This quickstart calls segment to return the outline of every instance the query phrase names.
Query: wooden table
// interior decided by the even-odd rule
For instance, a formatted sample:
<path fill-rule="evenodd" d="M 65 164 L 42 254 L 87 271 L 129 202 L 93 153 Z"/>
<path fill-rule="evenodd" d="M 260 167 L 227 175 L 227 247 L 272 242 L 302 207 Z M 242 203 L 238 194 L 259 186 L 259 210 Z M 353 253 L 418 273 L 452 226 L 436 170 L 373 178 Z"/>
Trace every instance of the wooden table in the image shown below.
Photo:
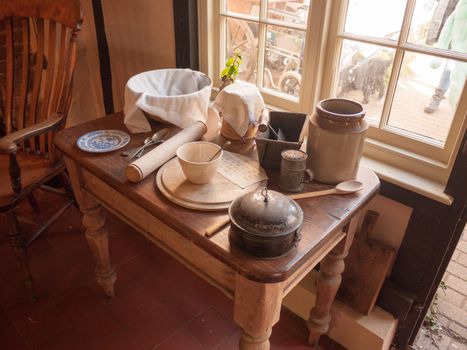
<path fill-rule="evenodd" d="M 182 208 L 166 200 L 156 187 L 154 173 L 138 184 L 127 182 L 125 171 L 128 162 L 120 155 L 123 150 L 133 151 L 148 134 L 132 135 L 130 144 L 121 150 L 105 154 L 90 154 L 77 149 L 76 141 L 79 136 L 92 130 L 113 128 L 127 131 L 123 123 L 123 115 L 118 113 L 64 130 L 57 135 L 56 145 L 65 156 L 65 161 L 83 217 L 87 240 L 95 258 L 97 280 L 109 297 L 114 295 L 115 270 L 109 258 L 108 234 L 102 208 L 106 208 L 234 300 L 234 321 L 243 329 L 239 349 L 252 350 L 268 350 L 272 326 L 279 320 L 282 300 L 300 280 L 320 262 L 320 273 L 318 281 L 316 306 L 311 310 L 308 324 L 310 331 L 309 343 L 316 346 L 321 334 L 327 332 L 330 320 L 330 310 L 344 270 L 344 259 L 352 241 L 361 209 L 377 194 L 380 182 L 371 170 L 361 169 L 357 178 L 365 184 L 363 191 L 355 194 L 330 196 L 298 201 L 305 213 L 301 240 L 296 248 L 289 254 L 276 260 L 264 261 L 253 259 L 243 254 L 229 244 L 227 227 L 210 239 L 204 236 L 204 230 L 225 216 L 226 212 L 202 212 Z M 222 138 L 218 133 L 219 121 L 211 120 L 208 125 L 209 131 L 205 138 L 222 142 Z M 254 154 L 254 143 L 234 145 L 245 154 Z M 330 187 L 313 183 L 306 185 L 305 191 Z M 270 185 L 273 189 L 277 173 L 270 174 Z M 154 129 L 161 127 L 154 124 Z"/>

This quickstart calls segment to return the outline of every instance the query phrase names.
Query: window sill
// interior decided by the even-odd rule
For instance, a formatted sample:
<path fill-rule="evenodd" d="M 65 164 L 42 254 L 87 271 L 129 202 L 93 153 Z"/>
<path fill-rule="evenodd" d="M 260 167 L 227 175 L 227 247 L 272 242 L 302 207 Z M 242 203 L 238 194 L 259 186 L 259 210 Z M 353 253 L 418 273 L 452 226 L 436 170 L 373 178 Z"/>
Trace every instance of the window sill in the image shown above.
<path fill-rule="evenodd" d="M 454 199 L 451 196 L 444 193 L 445 186 L 443 183 L 432 180 L 403 169 L 368 156 L 363 155 L 361 161 L 361 165 L 371 169 L 383 180 L 431 199 L 446 205 L 451 205 Z M 267 110 L 282 111 L 287 111 L 280 108 L 266 104 Z M 215 96 L 218 92 L 218 88 L 212 87 L 213 93 L 210 98 L 214 100 Z M 387 151 L 386 146 L 382 147 L 379 142 L 370 142 L 373 146 L 378 146 Z M 440 164 L 436 163 L 431 164 L 436 168 L 440 168 Z M 302 146 L 306 150 L 306 137 Z M 372 139 L 367 139 L 367 143 Z M 393 150 L 396 154 L 401 152 L 396 152 Z"/>
<path fill-rule="evenodd" d="M 414 192 L 446 205 L 451 205 L 453 202 L 453 198 L 445 193 L 444 194 L 445 185 L 441 183 L 434 181 L 398 168 L 397 167 L 369 157 L 363 156 L 361 161 L 361 165 L 371 169 L 383 180 L 398 186 Z"/>

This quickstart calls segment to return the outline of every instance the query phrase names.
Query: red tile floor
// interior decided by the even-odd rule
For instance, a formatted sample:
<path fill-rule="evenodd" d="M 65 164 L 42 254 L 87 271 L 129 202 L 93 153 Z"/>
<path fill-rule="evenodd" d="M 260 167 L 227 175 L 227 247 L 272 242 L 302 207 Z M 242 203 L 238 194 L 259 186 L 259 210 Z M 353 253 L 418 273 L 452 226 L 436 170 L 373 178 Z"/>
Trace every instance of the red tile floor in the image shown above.
<path fill-rule="evenodd" d="M 37 303 L 28 304 L 26 291 L 22 285 L 13 254 L 6 237 L 6 224 L 4 216 L 0 216 L 0 350 L 13 349 L 156 349 L 167 350 L 238 349 L 239 331 L 232 319 L 233 302 L 111 214 L 107 214 L 110 231 L 111 257 L 117 268 L 116 296 L 110 300 L 104 298 L 102 291 L 95 281 L 93 260 L 84 237 L 81 216 L 75 207 L 71 207 L 29 249 L 30 262 L 37 292 Z M 306 342 L 307 332 L 305 322 L 283 309 L 280 321 L 272 330 L 271 349 L 311 349 Z M 26 202 L 19 209 L 19 215 L 29 222 L 22 221 L 21 226 L 27 234 L 36 228 L 35 222 L 41 222 L 64 202 L 61 196 L 40 192 L 35 195 L 40 204 L 41 210 L 35 214 Z M 335 350 L 343 348 L 324 338 L 319 349 Z"/>

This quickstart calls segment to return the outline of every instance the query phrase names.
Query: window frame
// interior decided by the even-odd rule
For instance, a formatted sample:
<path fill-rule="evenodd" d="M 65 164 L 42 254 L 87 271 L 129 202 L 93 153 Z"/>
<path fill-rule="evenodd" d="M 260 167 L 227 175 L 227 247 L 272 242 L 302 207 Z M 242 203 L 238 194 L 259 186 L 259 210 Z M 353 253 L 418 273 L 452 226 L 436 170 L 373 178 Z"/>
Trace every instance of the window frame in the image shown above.
<path fill-rule="evenodd" d="M 407 0 L 401 31 L 398 41 L 394 45 L 390 41 L 345 33 L 343 29 L 345 22 L 346 11 L 349 0 L 335 0 L 333 6 L 326 55 L 331 63 L 325 68 L 325 75 L 329 78 L 324 80 L 320 97 L 325 98 L 334 91 L 340 55 L 336 53 L 340 49 L 344 40 L 348 39 L 371 44 L 381 44 L 396 50 L 391 75 L 384 103 L 382 115 L 378 127 L 370 126 L 368 133 L 368 140 L 366 144 L 365 154 L 396 165 L 400 164 L 404 168 L 415 173 L 431 178 L 436 181 L 446 183 L 466 125 L 467 95 L 467 84 L 465 84 L 445 142 L 443 146 L 439 146 L 434 142 L 430 142 L 424 137 L 418 137 L 410 132 L 401 130 L 385 124 L 389 118 L 388 110 L 394 96 L 398 78 L 402 64 L 404 52 L 412 52 L 432 55 L 436 57 L 459 59 L 466 62 L 467 55 L 454 52 L 450 52 L 430 47 L 425 47 L 405 42 L 409 34 L 411 20 L 415 9 L 416 0 Z M 413 164 L 404 164 L 404 159 L 413 162 Z M 380 152 L 384 150 L 387 154 Z"/>
<path fill-rule="evenodd" d="M 319 100 L 332 96 L 337 76 L 342 42 L 347 39 L 387 46 L 396 50 L 389 83 L 386 94 L 380 123 L 377 127 L 370 125 L 363 155 L 442 184 L 446 183 L 453 165 L 462 137 L 467 125 L 467 82 L 464 86 L 445 142 L 442 147 L 435 142 L 427 142 L 427 138 L 417 136 L 385 124 L 389 117 L 388 110 L 394 96 L 404 52 L 412 52 L 459 59 L 467 62 L 467 55 L 454 52 L 447 53 L 436 48 L 424 47 L 405 42 L 410 29 L 410 23 L 415 7 L 416 0 L 407 0 L 401 32 L 395 44 L 386 40 L 345 33 L 343 31 L 348 0 L 312 0 L 310 4 L 305 41 L 302 75 L 302 82 L 299 101 L 295 102 L 281 98 L 270 91 L 262 91 L 265 101 L 270 109 L 288 110 L 294 112 L 304 112 L 310 114 L 314 112 L 314 107 Z M 250 19 L 246 16 L 223 13 L 221 6 L 225 1 L 214 0 L 198 1 L 200 48 L 200 69 L 213 78 L 214 86 L 218 87 L 221 81 L 218 73 L 225 62 L 225 41 L 219 46 L 221 33 L 226 33 L 221 16 Z M 261 7 L 259 20 L 264 20 L 267 8 Z M 258 72 L 262 57 L 258 57 Z M 258 50 L 265 49 L 258 44 Z M 264 29 L 259 35 L 264 34 Z"/>
<path fill-rule="evenodd" d="M 296 29 L 293 25 L 288 26 L 273 20 L 267 19 L 267 8 L 261 5 L 259 18 L 255 19 L 250 16 L 246 15 L 228 12 L 222 6 L 226 4 L 225 0 L 216 1 L 210 0 L 198 2 L 199 12 L 202 15 L 199 27 L 200 35 L 200 57 L 200 67 L 204 72 L 208 72 L 213 81 L 215 87 L 220 87 L 221 81 L 218 73 L 222 69 L 226 60 L 225 53 L 226 52 L 225 41 L 220 41 L 220 37 L 221 33 L 225 33 L 225 23 L 220 17 L 246 20 L 255 23 L 267 25 L 278 25 L 291 28 Z M 312 20 L 309 14 L 307 22 L 307 28 L 301 29 L 307 31 L 311 29 L 312 35 L 306 33 L 303 62 L 303 72 L 302 76 L 307 76 L 307 82 L 302 82 L 302 86 L 300 90 L 300 96 L 298 99 L 288 98 L 284 95 L 265 88 L 260 88 L 262 94 L 266 103 L 274 108 L 296 112 L 305 110 L 309 110 L 316 98 L 309 101 L 301 96 L 317 96 L 317 92 L 311 81 L 317 81 L 316 76 L 318 72 L 314 69 L 314 65 L 307 62 L 314 62 L 323 49 L 318 45 L 321 41 L 319 33 L 323 31 L 324 23 L 324 16 Z M 259 40 L 258 47 L 258 52 L 263 52 L 258 58 L 258 71 L 263 68 L 263 60 L 264 54 L 265 40 Z M 316 5 L 311 3 L 309 13 L 312 14 L 312 6 L 321 14 L 323 6 L 326 7 L 326 1 L 319 1 Z M 260 25 L 260 32 L 258 37 L 264 37 L 265 33 L 265 27 Z M 210 49 L 202 45 L 220 48 L 212 52 L 208 52 Z M 257 84 L 263 80 L 258 73 L 257 80 Z"/>

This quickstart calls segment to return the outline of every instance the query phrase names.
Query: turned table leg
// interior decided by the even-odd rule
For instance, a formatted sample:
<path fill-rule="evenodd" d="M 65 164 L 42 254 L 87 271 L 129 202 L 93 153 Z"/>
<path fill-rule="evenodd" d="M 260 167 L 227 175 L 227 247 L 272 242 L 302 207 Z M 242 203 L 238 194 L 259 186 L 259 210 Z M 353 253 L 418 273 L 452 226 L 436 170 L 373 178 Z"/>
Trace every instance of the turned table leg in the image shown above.
<path fill-rule="evenodd" d="M 116 279 L 116 273 L 114 268 L 110 261 L 108 242 L 108 232 L 105 223 L 105 217 L 102 212 L 102 207 L 97 202 L 92 207 L 80 205 L 80 209 L 83 214 L 83 224 L 86 229 L 85 235 L 89 246 L 93 254 L 96 265 L 95 273 L 98 284 L 102 286 L 107 296 L 112 298 L 114 295 L 114 283 Z M 86 201 L 88 205 L 90 201 Z"/>
<path fill-rule="evenodd" d="M 95 271 L 98 284 L 104 288 L 105 294 L 109 297 L 114 297 L 114 283 L 116 279 L 116 273 L 114 267 L 110 261 L 108 239 L 108 232 L 102 206 L 88 193 L 82 187 L 82 179 L 80 169 L 73 161 L 66 159 L 65 161 L 74 193 L 80 209 L 83 215 L 83 224 L 86 230 L 85 233 L 86 239 L 94 257 L 96 266 Z"/>
<path fill-rule="evenodd" d="M 234 302 L 234 321 L 242 328 L 242 333 L 239 345 L 239 350 L 270 350 L 270 344 L 269 340 L 272 330 L 272 326 L 279 321 L 282 298 L 282 287 L 280 283 L 270 284 L 257 283 L 237 274 L 236 279 Z"/>
<path fill-rule="evenodd" d="M 348 226 L 346 237 L 332 250 L 327 255 L 320 263 L 320 270 L 317 283 L 317 289 L 316 302 L 310 313 L 308 324 L 309 332 L 309 344 L 312 346 L 317 346 L 319 342 L 320 336 L 328 331 L 331 318 L 330 312 L 337 292 L 341 283 L 342 278 L 342 274 L 345 268 L 344 259 L 347 255 L 354 237 L 355 231 L 358 223 L 359 215 L 356 215 Z"/>

